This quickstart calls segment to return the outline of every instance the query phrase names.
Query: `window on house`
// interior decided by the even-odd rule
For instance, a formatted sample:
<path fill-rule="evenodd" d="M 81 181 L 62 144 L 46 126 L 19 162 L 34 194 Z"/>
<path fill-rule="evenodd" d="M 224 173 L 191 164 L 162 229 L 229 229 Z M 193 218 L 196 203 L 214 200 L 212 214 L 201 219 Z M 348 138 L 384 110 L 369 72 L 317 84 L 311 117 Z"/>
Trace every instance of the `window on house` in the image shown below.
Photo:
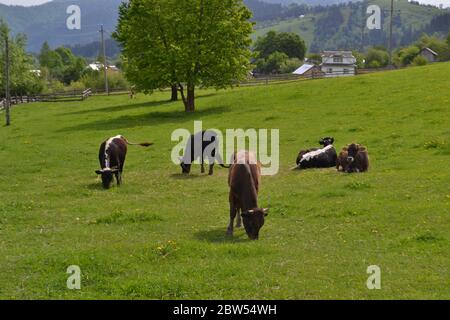
<path fill-rule="evenodd" d="M 333 62 L 338 63 L 342 63 L 343 61 L 343 57 L 341 56 L 337 56 L 333 57 Z"/>
<path fill-rule="evenodd" d="M 327 73 L 333 73 L 333 69 L 332 68 L 328 68 L 327 71 Z"/>
<path fill-rule="evenodd" d="M 344 69 L 343 72 L 345 74 L 349 74 L 350 72 L 350 70 L 348 69 Z"/>

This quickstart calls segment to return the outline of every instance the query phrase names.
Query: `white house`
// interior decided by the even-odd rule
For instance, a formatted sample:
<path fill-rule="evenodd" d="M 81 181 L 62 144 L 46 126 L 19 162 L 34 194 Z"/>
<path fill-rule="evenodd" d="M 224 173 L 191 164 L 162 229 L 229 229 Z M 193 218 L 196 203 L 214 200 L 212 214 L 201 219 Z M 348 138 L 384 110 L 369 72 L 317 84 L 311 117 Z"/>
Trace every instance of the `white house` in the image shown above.
<path fill-rule="evenodd" d="M 353 55 L 351 51 L 324 51 L 322 55 L 322 63 L 320 66 L 322 71 L 325 75 L 325 77 L 331 77 L 352 76 L 356 75 L 356 64 L 357 60 Z"/>

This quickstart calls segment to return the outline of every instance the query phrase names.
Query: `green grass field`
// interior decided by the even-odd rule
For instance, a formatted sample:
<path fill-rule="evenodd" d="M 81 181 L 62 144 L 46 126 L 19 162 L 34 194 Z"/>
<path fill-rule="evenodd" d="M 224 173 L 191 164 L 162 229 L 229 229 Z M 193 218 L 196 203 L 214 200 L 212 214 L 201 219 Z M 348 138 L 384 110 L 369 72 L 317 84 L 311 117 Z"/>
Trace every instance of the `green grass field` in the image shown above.
<path fill-rule="evenodd" d="M 84 102 L 28 104 L 13 108 L 11 127 L 0 127 L 0 299 L 111 299 L 450 299 L 450 293 L 450 166 L 449 124 L 450 114 L 450 67 L 449 63 L 342 79 L 328 79 L 219 91 L 199 91 L 196 114 L 184 114 L 182 103 L 167 103 L 168 93 L 158 93 L 131 101 L 127 96 L 94 97 Z M 237 230 L 233 239 L 226 236 L 226 228 L 229 220 L 227 170 L 216 166 L 214 176 L 201 175 L 199 166 L 195 166 L 190 177 L 181 176 L 179 167 L 170 162 L 171 132 L 178 127 L 193 130 L 193 120 L 202 120 L 206 128 L 280 128 L 281 169 L 277 176 L 263 178 L 259 204 L 271 210 L 258 241 L 249 241 L 243 230 Z M 353 175 L 341 174 L 332 169 L 297 172 L 290 171 L 300 148 L 315 146 L 320 137 L 335 136 L 337 148 L 354 141 L 368 146 L 372 164 L 370 173 Z M 94 172 L 98 167 L 98 147 L 104 139 L 121 133 L 133 141 L 151 140 L 156 144 L 150 149 L 132 148 L 128 155 L 122 187 L 104 191 Z M 71 265 L 81 266 L 82 290 L 73 291 L 66 289 L 66 268 Z M 368 265 L 379 265 L 382 273 L 382 290 L 367 290 Z"/>

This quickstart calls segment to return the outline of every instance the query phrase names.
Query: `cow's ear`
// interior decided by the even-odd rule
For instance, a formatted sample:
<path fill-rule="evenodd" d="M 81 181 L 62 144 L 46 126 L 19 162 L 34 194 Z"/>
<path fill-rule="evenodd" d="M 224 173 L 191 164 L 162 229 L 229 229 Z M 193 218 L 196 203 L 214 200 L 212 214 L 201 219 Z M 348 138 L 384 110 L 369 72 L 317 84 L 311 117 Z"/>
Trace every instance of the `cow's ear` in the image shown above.
<path fill-rule="evenodd" d="M 97 170 L 94 172 L 98 175 L 101 175 L 102 174 L 102 170 Z"/>
<path fill-rule="evenodd" d="M 264 208 L 263 210 L 264 216 L 268 216 L 269 209 L 268 208 Z"/>

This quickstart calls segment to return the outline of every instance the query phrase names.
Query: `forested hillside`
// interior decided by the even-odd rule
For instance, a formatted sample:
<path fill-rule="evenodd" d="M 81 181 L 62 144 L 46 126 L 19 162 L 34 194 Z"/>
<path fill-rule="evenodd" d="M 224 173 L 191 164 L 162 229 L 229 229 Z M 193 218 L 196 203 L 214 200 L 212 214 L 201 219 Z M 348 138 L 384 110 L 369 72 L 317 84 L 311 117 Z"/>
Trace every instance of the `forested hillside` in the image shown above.
<path fill-rule="evenodd" d="M 253 13 L 253 19 L 256 23 L 255 38 L 271 30 L 294 32 L 304 38 L 310 51 L 316 52 L 326 49 L 356 49 L 376 45 L 385 45 L 387 41 L 389 16 L 389 0 L 371 0 L 370 4 L 379 4 L 383 10 L 383 30 L 361 32 L 365 24 L 368 1 L 346 3 L 342 0 L 308 0 L 302 1 L 280 0 L 243 0 Z M 5 19 L 14 33 L 24 32 L 28 38 L 28 47 L 30 51 L 38 52 L 42 44 L 47 40 L 52 47 L 64 45 L 76 48 L 78 54 L 91 57 L 98 55 L 99 25 L 103 24 L 107 32 L 107 39 L 115 28 L 117 19 L 117 9 L 122 0 L 56 0 L 50 3 L 34 7 L 10 7 L 0 4 L 0 17 Z M 450 11 L 411 3 L 406 0 L 397 0 L 394 24 L 394 43 L 396 47 L 407 45 L 416 40 L 424 32 L 443 36 L 447 34 L 450 24 Z M 81 9 L 81 30 L 68 30 L 66 26 L 67 15 L 66 10 L 69 4 L 79 5 Z M 118 54 L 118 48 L 112 41 L 108 46 L 108 55 Z M 341 5 L 325 6 L 325 5 L 341 1 Z"/>
<path fill-rule="evenodd" d="M 265 34 L 269 30 L 298 33 L 306 41 L 311 52 L 317 52 L 327 49 L 361 49 L 378 45 L 386 45 L 388 41 L 390 0 L 373 0 L 369 4 L 378 4 L 382 9 L 382 30 L 376 30 L 370 31 L 365 28 L 367 16 L 366 12 L 368 1 L 325 7 L 315 7 L 305 11 L 300 15 L 296 12 L 291 14 L 289 19 L 265 21 L 257 25 L 255 37 Z M 450 12 L 436 7 L 419 5 L 414 3 L 410 3 L 406 0 L 397 0 L 394 16 L 393 43 L 395 47 L 406 46 L 417 40 L 423 33 L 434 34 L 442 38 L 448 34 L 450 26 Z"/>

